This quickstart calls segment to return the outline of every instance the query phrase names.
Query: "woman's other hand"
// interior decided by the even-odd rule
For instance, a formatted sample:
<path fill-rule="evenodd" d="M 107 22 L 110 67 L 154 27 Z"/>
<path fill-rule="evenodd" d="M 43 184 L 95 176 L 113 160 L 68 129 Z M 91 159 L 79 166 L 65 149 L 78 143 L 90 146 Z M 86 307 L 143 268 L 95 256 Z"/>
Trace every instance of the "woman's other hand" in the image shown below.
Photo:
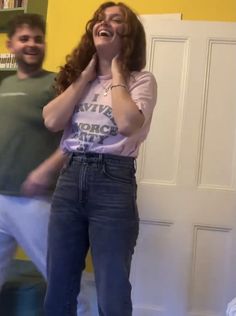
<path fill-rule="evenodd" d="M 90 82 L 94 80 L 96 77 L 96 72 L 97 60 L 97 56 L 98 55 L 94 54 L 88 65 L 86 67 L 81 74 L 81 76 L 86 82 Z"/>

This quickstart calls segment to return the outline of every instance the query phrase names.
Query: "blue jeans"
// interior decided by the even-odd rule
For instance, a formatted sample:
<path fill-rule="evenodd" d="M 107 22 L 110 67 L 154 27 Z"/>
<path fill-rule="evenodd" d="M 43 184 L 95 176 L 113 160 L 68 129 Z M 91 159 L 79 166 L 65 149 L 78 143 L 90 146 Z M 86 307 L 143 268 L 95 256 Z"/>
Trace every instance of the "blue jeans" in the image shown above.
<path fill-rule="evenodd" d="M 53 198 L 49 227 L 48 270 L 48 287 L 45 302 L 45 316 L 76 316 L 76 299 L 80 289 L 81 274 L 85 266 L 85 259 L 90 246 L 94 269 L 98 300 L 99 316 L 132 316 L 131 287 L 129 280 L 131 261 L 138 234 L 139 222 L 136 200 L 136 185 L 134 159 L 130 157 L 124 157 L 106 154 L 89 154 L 73 154 L 65 168 L 61 172 Z"/>

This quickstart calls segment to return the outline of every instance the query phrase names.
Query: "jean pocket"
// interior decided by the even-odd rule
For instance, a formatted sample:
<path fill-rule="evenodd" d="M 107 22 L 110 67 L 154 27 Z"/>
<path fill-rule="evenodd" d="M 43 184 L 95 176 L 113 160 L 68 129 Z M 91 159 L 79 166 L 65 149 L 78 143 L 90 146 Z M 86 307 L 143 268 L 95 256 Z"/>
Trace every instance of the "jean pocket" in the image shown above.
<path fill-rule="evenodd" d="M 135 179 L 135 170 L 134 166 L 120 165 L 115 165 L 108 163 L 105 162 L 103 165 L 103 174 L 108 178 L 116 182 L 125 183 L 127 183 L 132 184 Z"/>

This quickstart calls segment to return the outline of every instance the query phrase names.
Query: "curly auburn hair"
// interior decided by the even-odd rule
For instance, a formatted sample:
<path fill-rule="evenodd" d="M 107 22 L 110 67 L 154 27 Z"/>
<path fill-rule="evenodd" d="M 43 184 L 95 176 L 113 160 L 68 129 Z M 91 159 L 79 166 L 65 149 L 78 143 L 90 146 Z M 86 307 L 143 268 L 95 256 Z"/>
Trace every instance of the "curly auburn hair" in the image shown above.
<path fill-rule="evenodd" d="M 122 41 L 122 47 L 120 55 L 124 72 L 128 74 L 132 71 L 139 71 L 145 67 L 146 61 L 146 40 L 144 28 L 138 17 L 128 6 L 121 2 L 116 3 L 110 1 L 102 4 L 95 12 L 91 20 L 88 21 L 86 25 L 85 32 L 76 48 L 72 52 L 71 54 L 66 57 L 66 64 L 60 68 L 60 70 L 56 78 L 56 82 L 55 87 L 58 94 L 62 93 L 66 88 L 78 78 L 81 73 L 87 66 L 96 50 L 93 40 L 93 28 L 96 23 L 101 20 L 104 10 L 109 7 L 118 6 L 121 10 L 124 16 L 125 32 L 121 35 Z"/>

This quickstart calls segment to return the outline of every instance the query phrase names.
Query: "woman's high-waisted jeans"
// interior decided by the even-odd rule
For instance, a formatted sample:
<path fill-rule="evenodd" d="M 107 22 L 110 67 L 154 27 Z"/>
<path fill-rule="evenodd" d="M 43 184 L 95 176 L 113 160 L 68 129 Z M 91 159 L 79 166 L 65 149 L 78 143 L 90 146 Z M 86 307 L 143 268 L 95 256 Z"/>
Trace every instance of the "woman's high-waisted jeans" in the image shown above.
<path fill-rule="evenodd" d="M 131 260 L 138 234 L 139 221 L 136 200 L 135 162 L 133 158 L 104 154 L 86 153 L 88 154 L 72 154 L 66 166 L 61 172 L 53 198 L 49 229 L 48 270 L 48 288 L 45 303 L 45 316 L 76 316 L 77 295 L 80 289 L 81 273 L 85 266 L 85 259 L 90 246 L 94 268 L 98 299 L 99 316 L 132 316 L 131 289 L 129 278 Z"/>

